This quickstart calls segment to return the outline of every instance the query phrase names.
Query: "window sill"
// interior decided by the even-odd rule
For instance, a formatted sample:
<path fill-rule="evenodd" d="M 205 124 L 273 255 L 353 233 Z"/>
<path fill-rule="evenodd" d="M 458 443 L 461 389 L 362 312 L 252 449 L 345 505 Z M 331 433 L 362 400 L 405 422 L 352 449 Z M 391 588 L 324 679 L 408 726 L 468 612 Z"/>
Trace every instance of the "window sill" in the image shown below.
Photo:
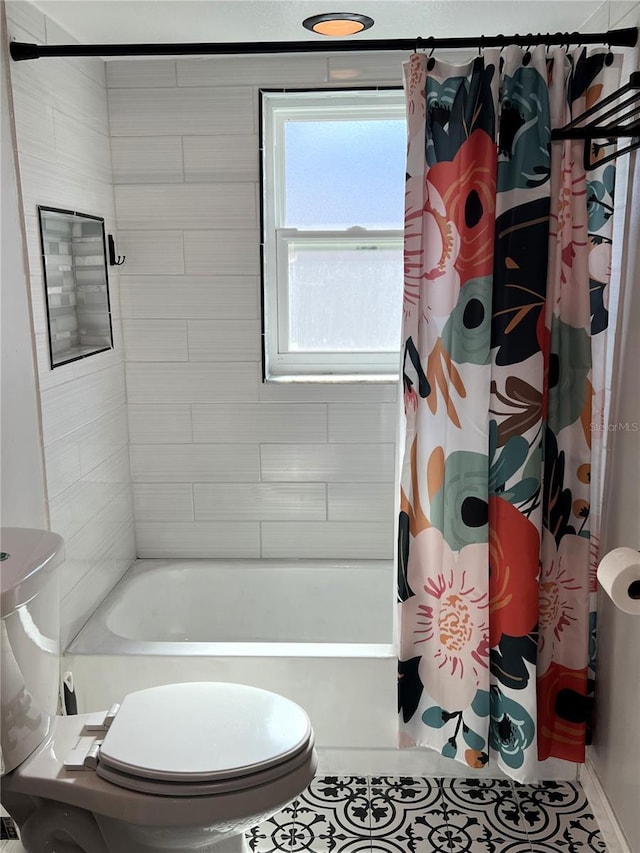
<path fill-rule="evenodd" d="M 269 375 L 263 378 L 263 383 L 286 384 L 392 384 L 399 382 L 399 373 L 393 373 L 391 374 L 337 374 L 283 375 L 279 374 L 273 375 Z"/>

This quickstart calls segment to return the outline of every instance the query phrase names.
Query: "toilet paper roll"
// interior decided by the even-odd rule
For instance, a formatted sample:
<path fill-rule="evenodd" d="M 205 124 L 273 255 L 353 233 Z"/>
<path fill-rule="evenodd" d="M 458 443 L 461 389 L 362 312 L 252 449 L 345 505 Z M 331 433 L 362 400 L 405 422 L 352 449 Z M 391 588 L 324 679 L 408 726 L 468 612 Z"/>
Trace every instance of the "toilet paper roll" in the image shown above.
<path fill-rule="evenodd" d="M 640 615 L 640 552 L 628 547 L 620 547 L 609 552 L 601 561 L 598 567 L 597 576 L 599 582 L 616 607 L 626 613 L 634 615 Z"/>

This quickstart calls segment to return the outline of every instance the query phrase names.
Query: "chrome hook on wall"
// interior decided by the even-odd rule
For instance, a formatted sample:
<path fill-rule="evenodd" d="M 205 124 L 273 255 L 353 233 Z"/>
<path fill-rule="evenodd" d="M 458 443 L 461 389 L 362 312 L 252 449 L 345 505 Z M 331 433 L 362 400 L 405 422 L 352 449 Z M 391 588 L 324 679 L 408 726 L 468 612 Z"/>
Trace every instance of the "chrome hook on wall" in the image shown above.
<path fill-rule="evenodd" d="M 108 235 L 108 248 L 109 264 L 112 266 L 116 265 L 118 266 L 123 264 L 126 260 L 126 256 L 116 256 L 114 239 L 112 235 Z"/>

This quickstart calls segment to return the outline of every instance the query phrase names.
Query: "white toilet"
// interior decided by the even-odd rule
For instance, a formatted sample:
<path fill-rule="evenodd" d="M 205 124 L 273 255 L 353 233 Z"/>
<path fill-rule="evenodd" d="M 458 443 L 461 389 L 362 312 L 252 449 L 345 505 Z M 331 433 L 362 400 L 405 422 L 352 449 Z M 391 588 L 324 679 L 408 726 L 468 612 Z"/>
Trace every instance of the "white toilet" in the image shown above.
<path fill-rule="evenodd" d="M 97 714 L 56 716 L 59 672 L 59 568 L 63 558 L 63 541 L 53 532 L 4 527 L 0 534 L 2 702 L 1 749 L 2 768 L 1 801 L 19 826 L 23 847 L 30 853 L 232 853 L 249 850 L 243 831 L 274 814 L 305 789 L 313 777 L 317 764 L 310 721 L 299 705 L 273 693 L 237 684 L 207 682 L 172 684 L 127 694 L 121 705 Z"/>

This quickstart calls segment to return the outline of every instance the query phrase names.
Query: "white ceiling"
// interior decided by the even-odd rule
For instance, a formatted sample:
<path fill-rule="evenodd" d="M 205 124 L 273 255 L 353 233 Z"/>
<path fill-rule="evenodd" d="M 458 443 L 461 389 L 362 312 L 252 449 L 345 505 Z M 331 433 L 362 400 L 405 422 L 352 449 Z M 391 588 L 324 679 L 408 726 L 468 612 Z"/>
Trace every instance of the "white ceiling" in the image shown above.
<path fill-rule="evenodd" d="M 376 24 L 358 39 L 413 39 L 419 36 L 467 36 L 590 29 L 587 22 L 597 9 L 608 4 L 600 0 L 316 0 L 161 0 L 37 0 L 36 5 L 80 42 L 97 43 L 241 42 L 246 41 L 263 42 L 297 40 L 325 40 L 302 28 L 301 21 L 309 15 L 332 11 L 336 8 L 371 15 Z"/>

